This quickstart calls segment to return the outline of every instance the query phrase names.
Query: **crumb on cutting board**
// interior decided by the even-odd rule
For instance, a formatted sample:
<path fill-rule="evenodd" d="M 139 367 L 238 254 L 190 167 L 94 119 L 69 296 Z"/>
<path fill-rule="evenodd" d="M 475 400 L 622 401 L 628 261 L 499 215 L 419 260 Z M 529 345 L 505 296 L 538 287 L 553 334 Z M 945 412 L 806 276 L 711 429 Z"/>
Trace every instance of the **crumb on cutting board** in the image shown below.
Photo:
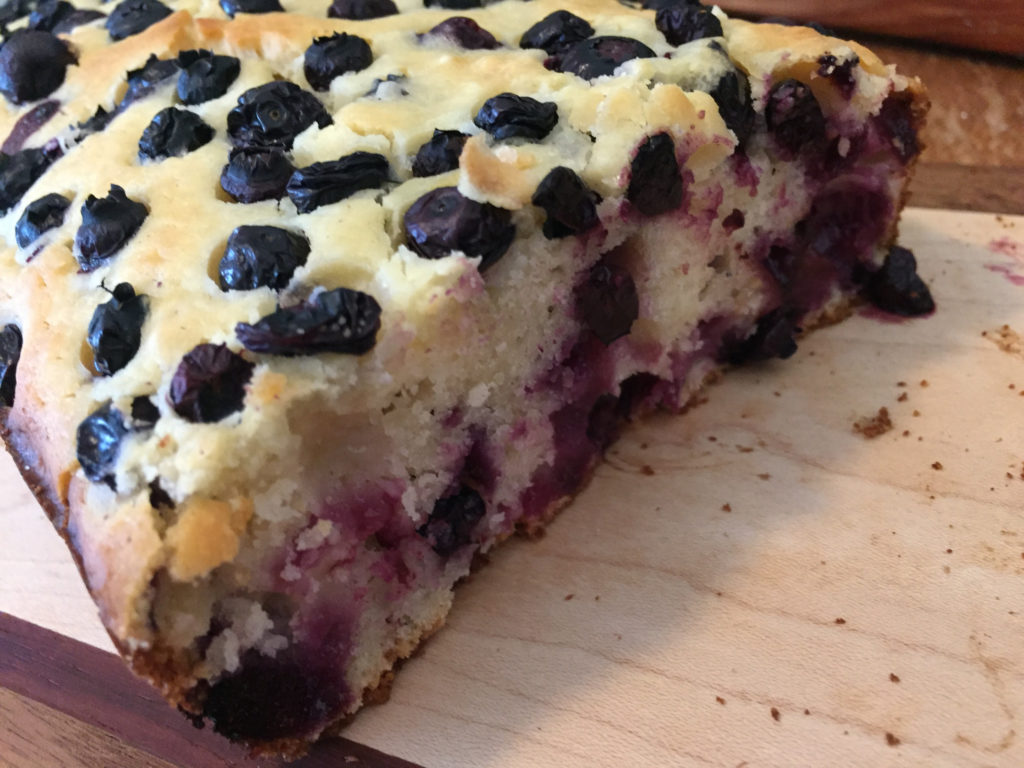
<path fill-rule="evenodd" d="M 873 439 L 882 435 L 892 430 L 893 426 L 887 407 L 881 407 L 875 415 L 862 418 L 853 423 L 853 431 L 860 434 L 866 439 Z"/>

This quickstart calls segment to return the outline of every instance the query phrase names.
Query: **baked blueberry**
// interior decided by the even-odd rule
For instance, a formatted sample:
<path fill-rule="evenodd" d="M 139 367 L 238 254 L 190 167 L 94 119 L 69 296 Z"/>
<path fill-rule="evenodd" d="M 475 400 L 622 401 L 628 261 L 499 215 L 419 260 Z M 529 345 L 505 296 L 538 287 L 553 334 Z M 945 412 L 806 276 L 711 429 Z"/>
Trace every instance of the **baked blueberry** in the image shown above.
<path fill-rule="evenodd" d="M 470 543 L 473 531 L 485 514 L 486 505 L 479 493 L 468 486 L 461 486 L 455 493 L 438 500 L 424 525 L 417 529 L 417 533 L 428 541 L 433 550 L 442 557 L 448 557 L 462 547 Z"/>
<path fill-rule="evenodd" d="M 736 134 L 739 148 L 743 148 L 753 131 L 755 115 L 751 97 L 749 82 L 744 74 L 732 69 L 724 75 L 710 92 L 718 107 L 726 126 Z"/>
<path fill-rule="evenodd" d="M 96 10 L 88 9 L 75 9 L 71 13 L 59 20 L 52 30 L 53 34 L 67 34 L 74 30 L 76 27 L 84 25 L 100 19 L 106 18 L 106 14 Z"/>
<path fill-rule="evenodd" d="M 151 397 L 144 395 L 140 395 L 132 398 L 131 409 L 131 416 L 132 428 L 136 430 L 144 430 L 153 428 L 160 417 L 160 411 L 158 406 Z"/>
<path fill-rule="evenodd" d="M 34 0 L 3 0 L 0 4 L 0 26 L 5 27 L 18 20 L 30 14 L 34 5 Z"/>
<path fill-rule="evenodd" d="M 258 14 L 277 12 L 283 12 L 284 9 L 278 0 L 220 0 L 220 6 L 224 13 L 233 18 L 237 13 Z"/>
<path fill-rule="evenodd" d="M 624 62 L 638 58 L 652 58 L 656 56 L 655 52 L 643 43 L 631 38 L 616 36 L 599 36 L 587 39 L 571 46 L 551 63 L 552 67 L 558 71 L 571 73 L 588 80 L 611 74 Z"/>
<path fill-rule="evenodd" d="M 907 163 L 920 152 L 920 145 L 917 135 L 917 122 L 913 110 L 913 102 L 906 92 L 890 94 L 883 103 L 877 119 L 883 135 L 887 137 L 896 155 L 903 163 Z"/>
<path fill-rule="evenodd" d="M 596 208 L 599 196 L 587 187 L 581 178 L 573 171 L 567 167 L 559 166 L 550 171 L 540 183 L 532 197 L 532 203 L 546 211 L 547 218 L 543 226 L 543 234 L 549 239 L 554 239 L 583 234 L 599 224 Z"/>
<path fill-rule="evenodd" d="M 203 146 L 211 141 L 215 132 L 213 128 L 202 120 L 196 113 L 175 107 L 167 107 L 156 114 L 144 131 L 139 141 L 139 158 L 157 160 L 173 157 L 181 157 Z"/>
<path fill-rule="evenodd" d="M 111 38 L 116 41 L 139 33 L 170 15 L 173 11 L 158 0 L 122 0 L 111 13 L 106 22 L 106 27 Z"/>
<path fill-rule="evenodd" d="M 614 264 L 600 262 L 592 268 L 584 282 L 577 287 L 575 294 L 577 310 L 584 325 L 592 331 L 605 346 L 617 339 L 628 334 L 639 315 L 639 299 L 633 278 L 627 270 Z"/>
<path fill-rule="evenodd" d="M 398 10 L 393 0 L 334 0 L 328 11 L 328 16 L 332 18 L 340 18 L 354 20 L 364 20 L 384 17 L 397 14 Z"/>
<path fill-rule="evenodd" d="M 17 120 L 0 148 L 0 152 L 11 154 L 20 151 L 29 138 L 61 110 L 61 103 L 54 98 L 41 102 L 22 114 Z"/>
<path fill-rule="evenodd" d="M 573 45 L 586 39 L 594 34 L 594 29 L 587 21 L 565 10 L 559 10 L 550 14 L 529 28 L 520 39 L 520 47 L 526 49 L 542 49 L 553 56 L 563 52 Z"/>
<path fill-rule="evenodd" d="M 103 376 L 110 376 L 125 367 L 135 356 L 141 343 L 141 330 L 147 314 L 148 306 L 147 297 L 136 294 L 130 283 L 120 283 L 114 288 L 111 299 L 96 307 L 88 327 L 87 342 L 93 351 L 95 371 Z"/>
<path fill-rule="evenodd" d="M 493 35 L 470 18 L 461 16 L 457 16 L 448 18 L 436 25 L 426 35 L 432 37 L 441 37 L 467 50 L 477 50 L 496 49 L 502 46 Z"/>
<path fill-rule="evenodd" d="M 25 193 L 43 174 L 55 159 L 54 155 L 46 150 L 37 148 L 32 148 L 19 151 L 13 154 L 0 154 L 0 213 L 4 214 L 16 205 Z"/>
<path fill-rule="evenodd" d="M 414 177 L 427 177 L 447 172 L 458 168 L 460 155 L 469 136 L 458 131 L 434 129 L 432 138 L 420 147 L 412 162 L 412 172 Z"/>
<path fill-rule="evenodd" d="M 130 431 L 125 421 L 124 415 L 108 401 L 82 421 L 76 431 L 76 455 L 85 475 L 90 481 L 98 483 L 102 482 L 115 489 L 116 465 L 123 439 Z"/>
<path fill-rule="evenodd" d="M 256 147 L 237 147 L 230 151 L 228 162 L 223 168 L 220 179 L 221 187 L 237 201 L 243 203 L 251 203 L 268 199 L 279 199 L 285 195 L 288 182 L 295 169 L 285 152 L 279 147 Z"/>
<path fill-rule="evenodd" d="M 466 10 L 475 8 L 479 8 L 483 6 L 483 0 L 424 0 L 424 7 L 437 7 L 450 10 Z"/>
<path fill-rule="evenodd" d="M 77 61 L 64 42 L 53 34 L 42 30 L 22 29 L 11 34 L 0 49 L 0 91 L 8 101 L 17 104 L 38 100 L 51 94 L 64 82 L 67 67 Z"/>
<path fill-rule="evenodd" d="M 881 268 L 870 276 L 865 287 L 865 296 L 877 307 L 887 312 L 909 317 L 931 313 L 936 308 L 929 289 L 917 273 L 917 265 L 913 252 L 900 246 L 892 246 Z"/>
<path fill-rule="evenodd" d="M 785 359 L 793 355 L 797 350 L 796 335 L 800 330 L 785 308 L 777 308 L 761 316 L 750 335 L 743 339 L 725 339 L 719 354 L 719 360 L 735 365 L 762 361 L 776 358 Z"/>
<path fill-rule="evenodd" d="M 58 193 L 49 193 L 31 203 L 27 206 L 15 226 L 15 237 L 17 244 L 20 248 L 26 248 L 46 232 L 59 226 L 63 223 L 66 211 L 70 204 L 70 200 Z"/>
<path fill-rule="evenodd" d="M 82 221 L 75 238 L 77 257 L 81 270 L 87 272 L 97 269 L 118 252 L 137 232 L 148 215 L 146 206 L 127 197 L 122 187 L 111 184 L 108 196 L 100 199 L 90 194 L 81 209 Z"/>
<path fill-rule="evenodd" d="M 177 92 L 180 100 L 187 105 L 199 104 L 223 96 L 240 73 L 240 62 L 237 57 L 215 54 L 208 50 L 199 50 L 181 51 L 176 61 L 181 69 L 177 83 Z"/>
<path fill-rule="evenodd" d="M 662 32 L 669 44 L 676 46 L 699 39 L 722 36 L 723 31 L 720 21 L 710 10 L 699 5 L 681 4 L 677 3 L 665 6 L 658 10 L 655 19 L 656 28 Z"/>
<path fill-rule="evenodd" d="M 558 122 L 558 106 L 552 102 L 542 102 L 534 99 L 506 92 L 488 99 L 480 109 L 474 119 L 474 124 L 484 130 L 497 139 L 521 138 L 538 141 L 547 136 Z"/>
<path fill-rule="evenodd" d="M 73 13 L 75 9 L 72 4 L 63 0 L 41 0 L 29 16 L 28 28 L 49 32 L 53 32 L 56 26 Z"/>
<path fill-rule="evenodd" d="M 428 192 L 415 201 L 404 215 L 403 222 L 408 246 L 420 256 L 430 259 L 445 258 L 458 250 L 469 257 L 480 257 L 479 271 L 484 271 L 498 261 L 509 248 L 515 236 L 515 227 L 511 219 L 511 212 L 487 203 L 480 203 L 460 195 L 456 187 L 441 187 Z"/>
<path fill-rule="evenodd" d="M 100 105 L 91 117 L 84 121 L 77 124 L 81 139 L 91 134 L 103 131 L 115 117 L 119 114 L 117 110 L 109 112 Z"/>
<path fill-rule="evenodd" d="M 296 136 L 315 122 L 321 129 L 334 122 L 321 102 L 312 94 L 289 81 L 273 81 L 266 84 L 249 89 L 239 97 L 238 104 L 227 116 L 227 127 L 230 138 L 237 145 L 276 146 L 290 149 Z"/>
<path fill-rule="evenodd" d="M 7 323 L 0 332 L 0 407 L 9 407 L 13 405 L 16 387 L 16 373 L 23 342 L 21 331 L 17 325 Z"/>
<path fill-rule="evenodd" d="M 856 88 L 856 83 L 853 72 L 860 62 L 859 57 L 855 55 L 841 62 L 835 55 L 825 54 L 818 59 L 819 66 L 817 70 L 818 75 L 831 81 L 843 97 L 848 100 L 851 98 Z"/>
<path fill-rule="evenodd" d="M 358 36 L 345 33 L 335 33 L 334 35 L 315 38 L 306 51 L 304 57 L 304 75 L 315 91 L 327 91 L 333 79 L 347 73 L 361 71 L 369 67 L 373 60 L 372 50 L 366 40 Z"/>
<path fill-rule="evenodd" d="M 652 216 L 676 209 L 681 205 L 683 196 L 683 185 L 673 139 L 668 133 L 660 133 L 644 139 L 631 162 L 631 174 L 626 196 L 634 208 L 644 215 Z"/>
<path fill-rule="evenodd" d="M 161 60 L 155 54 L 151 54 L 143 66 L 135 70 L 130 70 L 127 74 L 128 87 L 118 106 L 120 110 L 153 92 L 159 85 L 167 81 L 180 70 L 176 59 Z"/>
<path fill-rule="evenodd" d="M 287 286 L 297 268 L 305 264 L 310 252 L 310 242 L 302 235 L 289 230 L 272 226 L 244 225 L 238 227 L 231 233 L 218 268 L 220 286 L 222 290 L 252 290 L 263 286 L 281 290 Z"/>
<path fill-rule="evenodd" d="M 255 366 L 224 345 L 206 343 L 198 345 L 183 357 L 172 379 L 167 400 L 176 414 L 193 423 L 215 423 L 244 408 L 245 387 L 250 380 Z"/>
<path fill-rule="evenodd" d="M 340 201 L 362 190 L 382 187 L 390 178 L 390 167 L 385 157 L 379 154 L 359 151 L 343 157 L 336 161 L 320 162 L 295 171 L 287 185 L 287 194 L 300 213 L 308 213 L 322 206 Z"/>
<path fill-rule="evenodd" d="M 790 156 L 795 155 L 806 145 L 811 145 L 824 141 L 826 133 L 826 121 L 819 104 L 810 88 L 798 80 L 788 79 L 773 86 L 769 92 L 765 108 L 765 117 L 768 130 L 780 147 Z"/>

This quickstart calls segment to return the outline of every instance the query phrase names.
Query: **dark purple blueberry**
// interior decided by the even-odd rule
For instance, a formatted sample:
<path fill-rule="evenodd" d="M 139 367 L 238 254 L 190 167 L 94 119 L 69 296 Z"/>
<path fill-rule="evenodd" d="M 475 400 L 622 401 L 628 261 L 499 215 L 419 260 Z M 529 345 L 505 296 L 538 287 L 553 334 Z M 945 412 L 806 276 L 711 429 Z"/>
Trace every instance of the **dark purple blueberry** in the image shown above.
<path fill-rule="evenodd" d="M 116 41 L 138 34 L 171 14 L 172 10 L 158 0 L 123 0 L 113 9 L 106 22 L 106 27 L 111 38 Z"/>
<path fill-rule="evenodd" d="M 244 225 L 236 228 L 231 234 L 218 268 L 220 286 L 222 290 L 252 290 L 262 286 L 280 290 L 287 286 L 297 268 L 305 264 L 310 252 L 310 242 L 302 235 L 279 227 Z"/>
<path fill-rule="evenodd" d="M 0 151 L 5 154 L 12 154 L 22 149 L 26 141 L 55 115 L 61 109 L 61 103 L 54 99 L 41 102 L 25 113 L 17 120 L 8 136 L 4 141 Z"/>
<path fill-rule="evenodd" d="M 441 187 L 424 194 L 406 211 L 403 223 L 409 247 L 424 258 L 435 259 L 446 257 L 455 251 L 460 251 L 469 257 L 481 257 L 479 271 L 484 271 L 499 260 L 509 248 L 515 236 L 515 230 L 510 211 L 485 203 L 479 203 L 461 195 L 455 187 Z"/>
<path fill-rule="evenodd" d="M 414 177 L 427 177 L 447 172 L 458 168 L 460 155 L 469 136 L 458 131 L 434 129 L 433 137 L 418 149 L 417 153 L 412 162 L 412 172 Z"/>
<path fill-rule="evenodd" d="M 123 439 L 130 431 L 125 422 L 124 415 L 108 401 L 80 423 L 77 429 L 76 440 L 76 452 L 78 460 L 86 476 L 90 481 L 98 483 L 102 482 L 115 489 L 116 464 Z"/>
<path fill-rule="evenodd" d="M 251 378 L 254 365 L 230 350 L 227 346 L 205 343 L 198 345 L 183 357 L 171 381 L 168 397 L 171 407 L 179 416 L 193 423 L 213 423 L 243 409 L 246 386 Z"/>
<path fill-rule="evenodd" d="M 767 313 L 760 318 L 749 336 L 740 340 L 725 340 L 719 354 L 719 360 L 736 365 L 778 358 L 785 359 L 793 355 L 797 350 L 795 335 L 800 330 L 782 307 Z"/>
<path fill-rule="evenodd" d="M 734 209 L 722 220 L 722 227 L 729 235 L 745 226 L 745 215 L 740 209 Z"/>
<path fill-rule="evenodd" d="M 106 18 L 106 14 L 96 10 L 88 9 L 76 9 L 60 20 L 52 30 L 54 34 L 68 34 L 73 31 L 76 27 L 84 25 L 100 19 Z"/>
<path fill-rule="evenodd" d="M 177 83 L 177 92 L 180 100 L 187 105 L 199 104 L 223 96 L 240 73 L 240 62 L 237 57 L 215 54 L 208 50 L 199 49 L 180 52 L 176 61 L 181 68 Z"/>
<path fill-rule="evenodd" d="M 328 17 L 355 20 L 364 20 L 384 17 L 397 14 L 398 10 L 393 0 L 334 0 L 328 11 Z"/>
<path fill-rule="evenodd" d="M 573 171 L 566 167 L 559 166 L 550 171 L 540 183 L 532 197 L 532 203 L 544 209 L 547 215 L 543 228 L 544 235 L 549 239 L 554 239 L 583 234 L 599 224 L 596 206 L 600 199 L 596 193 L 589 189 L 580 177 Z"/>
<path fill-rule="evenodd" d="M 586 279 L 576 290 L 576 301 L 581 320 L 598 338 L 603 344 L 607 345 L 628 334 L 639 315 L 639 299 L 634 281 L 628 271 L 616 265 L 600 262 L 591 269 Z"/>
<path fill-rule="evenodd" d="M 140 395 L 133 398 L 131 406 L 131 417 L 133 429 L 140 430 L 152 429 L 160 418 L 160 412 L 159 408 L 152 398 L 144 395 Z"/>
<path fill-rule="evenodd" d="M 77 62 L 66 43 L 51 33 L 39 30 L 22 29 L 12 33 L 0 49 L 0 91 L 8 101 L 17 104 L 38 100 L 54 92 L 64 81 L 67 67 Z"/>
<path fill-rule="evenodd" d="M 474 120 L 474 124 L 489 133 L 496 139 L 522 138 L 537 141 L 547 136 L 558 122 L 558 106 L 552 102 L 542 102 L 534 99 L 506 92 L 488 99 L 479 110 Z"/>
<path fill-rule="evenodd" d="M 63 0 L 41 0 L 28 18 L 28 28 L 49 32 L 53 32 L 56 26 L 67 18 L 75 11 L 75 7 L 70 3 Z"/>
<path fill-rule="evenodd" d="M 613 73 L 624 62 L 638 58 L 656 58 L 655 52 L 643 43 L 631 38 L 615 36 L 597 36 L 577 43 L 569 48 L 552 63 L 555 70 L 574 74 L 586 80 L 590 80 Z"/>
<path fill-rule="evenodd" d="M 928 287 L 916 272 L 917 266 L 913 252 L 900 246 L 892 246 L 881 268 L 870 276 L 864 291 L 869 301 L 880 309 L 895 314 L 908 317 L 924 315 L 934 311 L 935 305 Z"/>
<path fill-rule="evenodd" d="M 228 162 L 223 168 L 220 180 L 222 188 L 237 201 L 243 203 L 251 203 L 268 199 L 279 199 L 285 195 L 287 184 L 295 169 L 285 152 L 280 147 L 239 147 L 230 150 Z"/>
<path fill-rule="evenodd" d="M 161 60 L 155 54 L 151 54 L 141 69 L 128 71 L 127 76 L 128 87 L 119 105 L 121 109 L 134 102 L 143 98 L 151 93 L 161 84 L 168 80 L 178 72 L 179 68 L 176 59 Z"/>
<path fill-rule="evenodd" d="M 851 99 L 856 87 L 853 71 L 860 63 L 859 58 L 855 55 L 841 62 L 835 55 L 825 54 L 818 59 L 819 66 L 817 70 L 818 75 L 831 81 L 843 97 L 847 100 Z"/>
<path fill-rule="evenodd" d="M 117 115 L 118 111 L 109 112 L 100 105 L 91 117 L 77 125 L 82 138 L 91 134 L 103 131 Z"/>
<path fill-rule="evenodd" d="M 838 263 L 850 264 L 869 255 L 872 247 L 883 235 L 891 220 L 892 204 L 886 191 L 877 183 L 854 178 L 836 180 L 815 198 L 809 215 L 797 225 L 797 230 L 809 251 Z"/>
<path fill-rule="evenodd" d="M 441 37 L 467 50 L 491 50 L 502 46 L 493 35 L 470 18 L 461 16 L 454 16 L 442 21 L 426 33 L 429 37 Z"/>
<path fill-rule="evenodd" d="M 336 33 L 330 36 L 317 37 L 307 49 L 304 56 L 304 75 L 315 91 L 327 91 L 335 78 L 350 72 L 359 72 L 370 66 L 373 60 L 373 53 L 366 40 L 358 36 L 345 33 Z"/>
<path fill-rule="evenodd" d="M 256 324 L 239 323 L 236 327 L 236 336 L 247 349 L 254 352 L 284 356 L 309 355 L 328 352 L 344 354 L 361 355 L 373 348 L 380 325 L 381 308 L 373 296 L 346 287 L 318 293 L 309 301 L 300 305 L 280 308 L 259 320 Z"/>
<path fill-rule="evenodd" d="M 424 0 L 424 7 L 436 7 L 451 10 L 466 10 L 483 7 L 483 0 Z"/>
<path fill-rule="evenodd" d="M 240 96 L 237 106 L 227 114 L 227 127 L 229 136 L 236 145 L 276 146 L 290 149 L 296 136 L 305 130 L 315 122 L 321 129 L 334 122 L 321 102 L 311 93 L 288 81 L 273 81 L 248 90 Z"/>
<path fill-rule="evenodd" d="M 233 18 L 237 13 L 256 14 L 261 14 L 277 12 L 283 12 L 283 8 L 279 0 L 220 0 L 220 6 L 224 13 Z"/>
<path fill-rule="evenodd" d="M 23 342 L 21 331 L 17 325 L 7 324 L 0 332 L 0 406 L 11 407 L 14 401 L 16 386 L 16 373 Z"/>
<path fill-rule="evenodd" d="M 814 145 L 825 141 L 826 121 L 819 104 L 810 88 L 798 80 L 789 79 L 776 84 L 769 92 L 765 109 L 765 116 L 768 130 L 780 147 L 791 156 L 798 154 L 802 147 Z"/>
<path fill-rule="evenodd" d="M 82 223 L 76 234 L 75 243 L 79 264 L 82 271 L 90 272 L 100 267 L 120 250 L 137 232 L 148 215 L 146 206 L 127 197 L 122 187 L 111 184 L 109 193 L 104 199 L 89 195 L 81 209 Z"/>
<path fill-rule="evenodd" d="M 659 11 L 663 8 L 675 6 L 684 6 L 701 7 L 699 0 L 642 0 L 641 5 L 642 9 Z"/>
<path fill-rule="evenodd" d="M 681 4 L 676 4 L 663 7 L 657 11 L 655 22 L 657 29 L 662 32 L 669 44 L 677 46 L 696 40 L 721 36 L 723 31 L 720 21 L 710 10 L 700 6 Z"/>
<path fill-rule="evenodd" d="M 110 376 L 125 367 L 135 356 L 141 343 L 141 330 L 148 311 L 147 296 L 136 295 L 130 283 L 120 283 L 114 289 L 110 300 L 96 307 L 88 328 L 87 341 L 94 354 L 94 368 L 101 376 Z"/>
<path fill-rule="evenodd" d="M 736 134 L 739 148 L 744 148 L 754 128 L 755 116 L 748 79 L 740 72 L 733 70 L 726 73 L 710 92 L 727 127 Z"/>
<path fill-rule="evenodd" d="M 211 141 L 215 132 L 213 128 L 202 120 L 196 113 L 175 107 L 167 107 L 156 114 L 144 131 L 139 141 L 139 159 L 161 160 L 171 157 L 181 157 L 203 146 Z"/>
<path fill-rule="evenodd" d="M 473 531 L 485 514 L 486 504 L 478 492 L 467 486 L 461 486 L 455 493 L 438 500 L 430 514 L 426 523 L 417 530 L 418 534 L 428 541 L 433 550 L 442 557 L 448 557 L 471 541 Z"/>
<path fill-rule="evenodd" d="M 908 162 L 920 152 L 920 147 L 915 126 L 917 122 L 914 117 L 911 96 L 906 92 L 890 94 L 883 102 L 878 119 L 883 135 L 887 136 L 897 156 L 904 164 Z"/>
<path fill-rule="evenodd" d="M 15 226 L 15 237 L 17 244 L 20 248 L 25 248 L 34 242 L 46 232 L 59 226 L 63 223 L 66 211 L 70 204 L 70 200 L 58 193 L 49 193 L 31 203 L 27 206 Z"/>
<path fill-rule="evenodd" d="M 630 203 L 641 213 L 648 216 L 658 215 L 679 208 L 683 198 L 683 184 L 673 139 L 668 133 L 660 133 L 644 139 L 631 162 L 631 174 L 626 196 Z"/>
<path fill-rule="evenodd" d="M 300 213 L 308 213 L 322 206 L 334 203 L 347 198 L 360 190 L 381 188 L 390 179 L 390 169 L 387 159 L 379 154 L 358 151 L 336 161 L 320 162 L 295 171 L 287 185 L 287 194 Z"/>
<path fill-rule="evenodd" d="M 27 16 L 31 12 L 34 5 L 34 0 L 3 0 L 0 4 L 0 27 L 5 27 L 18 20 Z"/>
<path fill-rule="evenodd" d="M 594 29 L 587 21 L 565 10 L 559 10 L 550 14 L 529 28 L 520 39 L 520 47 L 526 49 L 541 49 L 552 55 L 557 55 L 594 34 Z"/>
<path fill-rule="evenodd" d="M 49 167 L 55 158 L 44 149 L 30 148 L 11 154 L 0 154 L 0 213 L 5 213 L 15 206 L 28 190 Z"/>

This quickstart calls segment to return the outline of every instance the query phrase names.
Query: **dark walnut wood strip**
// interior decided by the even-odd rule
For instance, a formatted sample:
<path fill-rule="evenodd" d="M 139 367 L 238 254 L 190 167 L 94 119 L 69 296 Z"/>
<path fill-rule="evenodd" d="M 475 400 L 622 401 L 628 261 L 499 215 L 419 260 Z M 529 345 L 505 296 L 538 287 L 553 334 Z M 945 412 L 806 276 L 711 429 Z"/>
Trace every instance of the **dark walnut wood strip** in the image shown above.
<path fill-rule="evenodd" d="M 317 745 L 306 758 L 290 764 L 275 760 L 249 760 L 245 751 L 207 729 L 197 729 L 156 695 L 147 684 L 133 677 L 119 657 L 0 612 L 0 688 L 81 722 L 84 726 L 104 732 L 127 747 L 163 761 L 192 768 L 268 768 L 287 765 L 297 768 L 334 768 L 351 765 L 367 768 L 421 768 L 414 764 L 340 737 Z M 52 721 L 52 727 L 40 728 L 38 738 L 48 737 L 38 745 L 35 765 L 61 765 L 47 761 L 46 756 L 60 750 L 60 723 Z M 23 738 L 0 727 L 0 756 L 18 744 L 23 751 L 26 746 Z M 89 765 L 136 765 L 130 762 L 106 762 Z"/>
<path fill-rule="evenodd" d="M 932 163 L 921 163 L 917 167 L 910 189 L 909 205 L 931 208 L 941 208 L 1024 215 L 1024 166 L 1014 167 L 967 166 L 954 164 Z"/>

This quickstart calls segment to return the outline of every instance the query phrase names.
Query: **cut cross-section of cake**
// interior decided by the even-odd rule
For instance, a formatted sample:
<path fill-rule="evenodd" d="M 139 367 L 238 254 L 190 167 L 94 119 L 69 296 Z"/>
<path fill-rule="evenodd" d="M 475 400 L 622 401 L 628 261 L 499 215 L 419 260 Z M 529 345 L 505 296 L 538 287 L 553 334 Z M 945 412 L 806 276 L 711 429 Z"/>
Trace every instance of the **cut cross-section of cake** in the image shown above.
<path fill-rule="evenodd" d="M 407 2 L 334 3 L 293 0 L 284 3 L 124 2 L 112 9 L 89 0 L 50 24 L 34 17 L 0 49 L 0 128 L 6 136 L 0 161 L 0 411 L 7 445 L 75 555 L 112 638 L 129 663 L 183 710 L 260 751 L 293 754 L 359 708 L 395 665 L 444 622 L 456 585 L 475 558 L 517 530 L 536 531 L 577 492 L 624 422 L 644 410 L 683 408 L 722 365 L 792 355 L 802 330 L 841 317 L 862 293 L 897 313 L 926 314 L 932 305 L 908 251 L 891 249 L 927 103 L 919 82 L 895 73 L 864 47 L 806 28 L 744 22 L 684 0 L 633 8 L 611 0 L 505 0 L 457 13 Z"/>

